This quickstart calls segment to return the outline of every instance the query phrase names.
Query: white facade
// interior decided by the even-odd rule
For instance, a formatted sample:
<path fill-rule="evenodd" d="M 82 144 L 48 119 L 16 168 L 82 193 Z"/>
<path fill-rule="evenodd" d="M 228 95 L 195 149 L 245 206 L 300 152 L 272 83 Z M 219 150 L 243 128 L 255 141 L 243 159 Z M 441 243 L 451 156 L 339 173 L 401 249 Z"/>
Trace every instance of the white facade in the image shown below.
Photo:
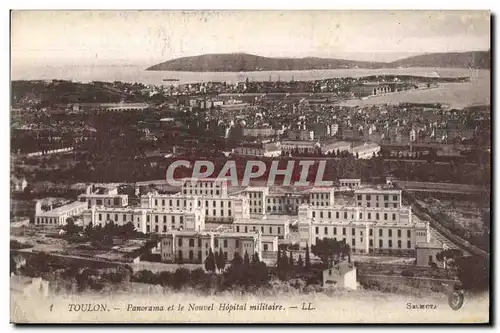
<path fill-rule="evenodd" d="M 250 233 L 212 232 L 202 232 L 174 231 L 169 233 L 160 241 L 161 256 L 161 260 L 165 262 L 177 262 L 203 264 L 209 254 L 211 248 L 213 253 L 218 252 L 222 252 L 227 263 L 233 259 L 237 251 L 243 258 L 246 252 L 250 257 L 255 253 L 261 254 L 262 242 L 260 232 Z"/>
<path fill-rule="evenodd" d="M 85 202 L 76 201 L 44 212 L 41 208 L 41 202 L 37 201 L 35 208 L 35 219 L 34 221 L 36 225 L 56 225 L 61 226 L 66 224 L 66 219 L 70 217 L 75 216 L 82 214 L 87 207 L 87 203 Z"/>

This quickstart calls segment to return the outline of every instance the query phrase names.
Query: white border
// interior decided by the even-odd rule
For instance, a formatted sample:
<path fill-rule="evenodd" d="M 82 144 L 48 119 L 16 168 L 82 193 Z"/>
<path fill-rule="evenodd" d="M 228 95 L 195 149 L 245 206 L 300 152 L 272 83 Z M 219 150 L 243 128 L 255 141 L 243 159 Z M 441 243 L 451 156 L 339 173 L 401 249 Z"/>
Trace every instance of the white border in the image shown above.
<path fill-rule="evenodd" d="M 347 0 L 327 1 L 312 0 L 304 1 L 291 0 L 273 3 L 268 0 L 254 0 L 245 2 L 237 1 L 222 1 L 184 0 L 179 2 L 142 0 L 138 1 L 123 0 L 104 4 L 102 0 L 81 0 L 68 2 L 59 0 L 39 1 L 24 1 L 4 0 L 1 4 L 2 10 L 0 15 L 1 21 L 1 40 L 4 50 L 9 50 L 9 9 L 153 9 L 157 8 L 168 9 L 308 9 L 431 9 L 439 10 L 452 9 L 458 10 L 463 9 L 490 10 L 494 13 L 500 13 L 498 0 L 450 1 L 421 0 L 412 2 L 380 0 L 376 1 Z M 1 192 L 1 202 L 4 219 L 2 225 L 4 232 L 0 233 L 6 248 L 9 243 L 9 220 L 7 216 L 10 208 L 9 199 L 9 167 L 8 160 L 10 156 L 9 149 L 10 140 L 9 125 L 9 52 L 2 52 L 2 76 L 0 94 L 3 106 L 1 114 L 2 119 L 0 123 L 3 128 L 0 132 L 1 144 L 1 156 L 8 159 L 1 164 L 2 183 Z M 9 323 L 9 281 L 7 276 L 8 264 L 7 247 L 1 260 L 4 274 L 0 274 L 0 282 L 2 293 L 0 314 L 2 324 L 7 326 L 7 332 L 16 329 Z M 422 327 L 413 329 L 429 332 L 456 329 L 453 327 Z M 105 327 L 98 328 L 86 327 L 73 327 L 73 329 L 83 332 L 89 329 L 93 331 L 105 331 Z M 245 330 L 276 330 L 278 327 L 250 327 Z M 165 327 L 168 331 L 182 329 L 193 329 L 193 327 Z M 494 128 L 500 128 L 500 117 L 496 115 Z M 498 290 L 498 275 L 495 271 L 495 290 Z M 493 207 L 500 207 L 496 197 L 492 194 L 494 201 Z M 499 93 L 497 85 L 495 91 L 491 93 L 492 98 Z M 325 330 L 338 330 L 342 328 L 324 327 Z M 496 209 L 493 223 L 499 220 Z M 498 136 L 495 136 L 494 148 L 498 145 Z M 24 328 L 25 331 L 31 331 L 35 328 Z M 56 327 L 44 327 L 45 331 Z M 352 327 L 355 331 L 363 328 L 357 327 Z M 297 330 L 302 330 L 306 327 L 296 327 Z M 492 268 L 496 271 L 496 266 L 493 262 Z M 139 329 L 144 330 L 149 328 L 143 326 Z M 125 331 L 131 330 L 126 328 L 118 328 Z M 294 328 L 288 327 L 283 329 L 289 330 Z M 491 43 L 496 43 L 496 37 Z M 500 232 L 495 227 L 494 232 Z M 496 294 L 491 297 L 496 300 Z M 230 326 L 225 329 L 235 329 Z M 495 166 L 497 161 L 495 155 Z M 498 241 L 496 235 L 494 240 Z"/>

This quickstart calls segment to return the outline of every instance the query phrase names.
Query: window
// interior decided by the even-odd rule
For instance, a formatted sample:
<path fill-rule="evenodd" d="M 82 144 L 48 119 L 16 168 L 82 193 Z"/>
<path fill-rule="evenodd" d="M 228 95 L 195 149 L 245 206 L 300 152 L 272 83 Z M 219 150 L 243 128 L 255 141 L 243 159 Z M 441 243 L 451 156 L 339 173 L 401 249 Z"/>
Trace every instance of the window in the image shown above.
<path fill-rule="evenodd" d="M 218 239 L 215 239 L 214 243 L 214 247 L 217 248 L 219 247 L 219 244 Z"/>
<path fill-rule="evenodd" d="M 224 252 L 224 258 L 227 262 L 228 258 L 228 253 L 226 252 Z"/>
<path fill-rule="evenodd" d="M 373 241 L 371 238 L 369 241 L 369 246 L 372 247 L 373 247 Z"/>
<path fill-rule="evenodd" d="M 126 221 L 126 214 L 123 214 L 123 221 Z"/>
<path fill-rule="evenodd" d="M 362 195 L 357 195 L 357 199 L 360 200 L 362 200 Z"/>
<path fill-rule="evenodd" d="M 429 255 L 429 262 L 432 262 L 433 260 L 433 259 L 432 255 Z"/>
<path fill-rule="evenodd" d="M 366 200 L 368 200 L 366 201 L 371 200 L 371 195 L 366 195 Z"/>
<path fill-rule="evenodd" d="M 384 195 L 384 201 L 388 201 L 389 200 L 389 196 L 388 195 Z"/>
<path fill-rule="evenodd" d="M 379 220 L 379 213 L 376 213 L 376 220 Z"/>
<path fill-rule="evenodd" d="M 165 214 L 163 217 L 163 223 L 166 223 L 167 222 L 167 218 Z"/>
<path fill-rule="evenodd" d="M 183 221 L 183 216 L 180 216 L 180 222 L 182 225 Z"/>
<path fill-rule="evenodd" d="M 354 248 L 355 244 L 355 238 L 352 238 L 352 245 Z"/>
<path fill-rule="evenodd" d="M 228 204 L 228 208 L 231 208 L 231 201 L 229 201 Z"/>
<path fill-rule="evenodd" d="M 389 229 L 388 232 L 388 236 L 391 237 L 392 237 L 392 229 Z"/>
<path fill-rule="evenodd" d="M 363 216 L 361 212 L 359 214 L 359 219 L 362 219 L 362 215 Z"/>
<path fill-rule="evenodd" d="M 163 232 L 167 232 L 167 226 L 165 225 L 163 225 Z"/>
<path fill-rule="evenodd" d="M 155 225 L 155 232 L 158 232 L 159 230 L 159 229 L 158 225 Z"/>
<path fill-rule="evenodd" d="M 182 238 L 178 238 L 178 246 L 182 246 Z"/>
<path fill-rule="evenodd" d="M 201 238 L 198 238 L 198 247 L 202 247 L 202 242 Z"/>
<path fill-rule="evenodd" d="M 228 244 L 227 239 L 225 239 L 224 242 L 224 248 L 227 248 Z"/>
<path fill-rule="evenodd" d="M 240 232 L 240 227 L 238 226 L 236 226 L 236 232 Z"/>
<path fill-rule="evenodd" d="M 101 213 L 99 213 L 98 218 L 99 221 L 102 221 L 102 217 Z"/>
<path fill-rule="evenodd" d="M 246 225 L 245 227 L 245 233 L 249 232 L 248 231 L 248 227 Z"/>
<path fill-rule="evenodd" d="M 158 201 L 156 198 L 154 204 L 156 206 L 158 205 Z"/>
<path fill-rule="evenodd" d="M 278 231 L 277 231 L 279 235 L 281 233 L 281 229 L 282 228 L 278 227 Z"/>
<path fill-rule="evenodd" d="M 371 207 L 371 203 L 369 202 L 367 202 L 367 207 Z"/>
<path fill-rule="evenodd" d="M 323 212 L 321 210 L 320 214 L 320 218 L 323 218 Z"/>
<path fill-rule="evenodd" d="M 369 229 L 369 236 L 373 236 L 373 229 Z"/>
<path fill-rule="evenodd" d="M 312 217 L 315 218 L 315 211 L 312 212 Z"/>
<path fill-rule="evenodd" d="M 389 248 L 392 248 L 392 240 L 389 240 L 388 242 Z"/>
<path fill-rule="evenodd" d="M 336 212 L 336 219 L 339 219 L 339 212 Z"/>
<path fill-rule="evenodd" d="M 237 239 L 236 238 L 235 243 L 236 248 L 239 248 L 239 240 Z"/>
<path fill-rule="evenodd" d="M 367 213 L 368 215 L 368 220 L 371 220 L 371 213 Z"/>
<path fill-rule="evenodd" d="M 397 195 L 393 195 L 393 201 L 397 201 L 398 199 Z"/>
<path fill-rule="evenodd" d="M 224 211 L 225 210 L 221 209 L 221 216 L 224 216 Z"/>
<path fill-rule="evenodd" d="M 335 226 L 333 229 L 333 234 L 336 235 L 337 233 L 337 229 Z"/>
<path fill-rule="evenodd" d="M 316 234 L 320 233 L 319 232 L 319 227 L 316 227 L 315 230 L 316 230 Z"/>
<path fill-rule="evenodd" d="M 155 223 L 158 223 L 158 215 L 155 215 Z"/>
<path fill-rule="evenodd" d="M 193 258 L 193 252 L 191 249 L 189 252 L 189 259 L 192 260 Z"/>
<path fill-rule="evenodd" d="M 347 212 L 344 212 L 344 219 L 347 219 Z"/>
<path fill-rule="evenodd" d="M 383 240 L 381 239 L 379 239 L 379 248 L 383 248 Z"/>
<path fill-rule="evenodd" d="M 272 227 L 269 227 L 269 233 L 272 233 Z"/>
<path fill-rule="evenodd" d="M 407 248 L 411 248 L 411 242 L 409 239 L 407 242 Z"/>
<path fill-rule="evenodd" d="M 381 229 L 379 229 L 379 237 L 382 237 L 383 235 L 383 230 Z"/>
<path fill-rule="evenodd" d="M 401 240 L 398 240 L 398 247 L 400 250 L 401 246 Z"/>
<path fill-rule="evenodd" d="M 411 236 L 411 230 L 407 230 L 407 237 L 410 238 Z"/>
<path fill-rule="evenodd" d="M 397 231 L 397 236 L 400 237 L 401 237 L 401 231 L 399 228 Z"/>
<path fill-rule="evenodd" d="M 182 260 L 183 258 L 183 254 L 181 250 L 178 251 L 178 256 L 179 260 Z"/>
<path fill-rule="evenodd" d="M 198 260 L 201 261 L 202 259 L 202 251 L 198 251 Z"/>
<path fill-rule="evenodd" d="M 354 237 L 355 233 L 355 228 L 352 228 L 352 234 Z"/>
<path fill-rule="evenodd" d="M 345 235 L 346 235 L 346 228 L 342 228 L 342 234 Z"/>
<path fill-rule="evenodd" d="M 394 212 L 392 215 L 392 219 L 393 221 L 396 220 L 396 215 Z"/>
<path fill-rule="evenodd" d="M 264 244 L 263 247 L 264 247 L 264 251 L 268 251 L 268 244 Z"/>
<path fill-rule="evenodd" d="M 387 213 L 384 213 L 384 220 L 387 220 Z"/>

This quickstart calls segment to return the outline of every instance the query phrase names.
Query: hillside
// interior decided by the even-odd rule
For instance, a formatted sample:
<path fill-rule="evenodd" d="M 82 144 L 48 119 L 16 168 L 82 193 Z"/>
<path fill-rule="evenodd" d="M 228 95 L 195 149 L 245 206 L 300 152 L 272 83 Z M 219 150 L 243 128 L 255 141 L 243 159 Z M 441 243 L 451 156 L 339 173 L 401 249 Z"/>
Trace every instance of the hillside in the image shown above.
<path fill-rule="evenodd" d="M 477 52 L 451 53 L 438 53 L 428 54 L 406 58 L 390 63 L 358 61 L 339 59 L 317 58 L 313 57 L 303 58 L 269 58 L 245 53 L 223 54 L 211 54 L 189 57 L 178 58 L 151 66 L 146 70 L 157 71 L 177 71 L 200 72 L 236 72 L 292 70 L 334 69 L 347 68 L 365 68 L 374 69 L 379 68 L 412 67 L 449 67 L 466 68 L 470 66 L 482 68 L 490 68 L 490 55 L 489 51 L 479 51 Z"/>
<path fill-rule="evenodd" d="M 427 67 L 466 68 L 471 67 L 475 68 L 488 69 L 490 68 L 491 60 L 489 51 L 473 51 L 475 52 L 451 53 L 434 53 L 415 56 L 395 61 L 391 63 L 392 67 Z"/>

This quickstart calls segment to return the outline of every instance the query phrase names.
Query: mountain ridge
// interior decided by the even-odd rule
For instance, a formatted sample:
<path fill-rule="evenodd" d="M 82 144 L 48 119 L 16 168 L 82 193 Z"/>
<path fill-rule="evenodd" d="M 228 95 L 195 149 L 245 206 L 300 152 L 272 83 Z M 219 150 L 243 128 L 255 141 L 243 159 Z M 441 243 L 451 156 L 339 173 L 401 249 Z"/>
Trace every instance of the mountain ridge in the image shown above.
<path fill-rule="evenodd" d="M 175 71 L 198 72 L 244 72 L 290 70 L 311 70 L 357 68 L 375 69 L 405 67 L 423 67 L 474 68 L 491 69 L 491 59 L 490 50 L 486 51 L 451 52 L 439 53 L 428 53 L 409 57 L 390 62 L 378 62 L 316 57 L 293 58 L 285 57 L 276 58 L 272 57 L 264 57 L 247 53 L 232 53 L 210 54 L 178 58 L 156 64 L 146 69 L 152 71 Z"/>

